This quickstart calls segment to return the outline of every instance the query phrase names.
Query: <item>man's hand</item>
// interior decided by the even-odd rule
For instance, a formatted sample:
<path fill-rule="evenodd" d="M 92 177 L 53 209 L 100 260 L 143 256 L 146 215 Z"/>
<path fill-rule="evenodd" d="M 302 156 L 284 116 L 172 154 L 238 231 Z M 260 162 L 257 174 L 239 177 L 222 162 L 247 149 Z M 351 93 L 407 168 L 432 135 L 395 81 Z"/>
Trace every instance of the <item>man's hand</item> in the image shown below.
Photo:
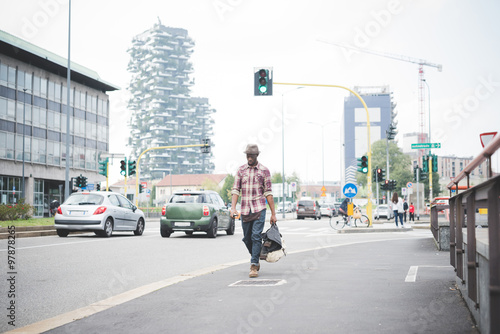
<path fill-rule="evenodd" d="M 273 213 L 272 212 L 270 219 L 270 223 L 271 225 L 276 223 L 277 221 L 276 215 Z"/>
<path fill-rule="evenodd" d="M 230 212 L 230 216 L 233 217 L 237 216 L 238 214 L 237 210 L 233 208 L 231 208 Z"/>

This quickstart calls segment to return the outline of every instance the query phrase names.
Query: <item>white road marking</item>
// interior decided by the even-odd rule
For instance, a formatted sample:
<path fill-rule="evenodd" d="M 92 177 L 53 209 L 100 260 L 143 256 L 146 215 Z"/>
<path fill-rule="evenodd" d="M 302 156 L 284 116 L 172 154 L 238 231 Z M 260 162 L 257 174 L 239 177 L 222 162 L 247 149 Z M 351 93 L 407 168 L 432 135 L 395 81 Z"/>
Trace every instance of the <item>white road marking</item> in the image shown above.
<path fill-rule="evenodd" d="M 405 279 L 405 282 L 415 282 L 418 270 L 418 266 L 411 266 Z"/>

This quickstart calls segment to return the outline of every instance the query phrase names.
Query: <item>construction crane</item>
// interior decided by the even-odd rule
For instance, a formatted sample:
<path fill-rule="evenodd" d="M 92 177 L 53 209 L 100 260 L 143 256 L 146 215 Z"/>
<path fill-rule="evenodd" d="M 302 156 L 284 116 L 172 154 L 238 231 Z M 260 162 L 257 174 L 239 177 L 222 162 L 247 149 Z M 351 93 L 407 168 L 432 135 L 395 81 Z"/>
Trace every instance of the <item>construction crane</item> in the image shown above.
<path fill-rule="evenodd" d="M 440 73 L 442 70 L 442 64 L 435 64 L 422 59 L 414 58 L 406 56 L 387 53 L 372 50 L 361 48 L 355 46 L 331 42 L 320 40 L 321 42 L 337 46 L 341 48 L 353 50 L 359 52 L 371 54 L 379 56 L 412 63 L 418 64 L 419 73 L 418 80 L 418 97 L 419 103 L 418 107 L 419 113 L 419 135 L 418 142 L 421 143 L 425 142 L 425 108 L 424 79 L 424 66 L 428 66 L 437 68 Z M 423 150 L 419 150 L 421 154 L 422 155 Z M 430 132 L 429 135 L 430 138 Z"/>

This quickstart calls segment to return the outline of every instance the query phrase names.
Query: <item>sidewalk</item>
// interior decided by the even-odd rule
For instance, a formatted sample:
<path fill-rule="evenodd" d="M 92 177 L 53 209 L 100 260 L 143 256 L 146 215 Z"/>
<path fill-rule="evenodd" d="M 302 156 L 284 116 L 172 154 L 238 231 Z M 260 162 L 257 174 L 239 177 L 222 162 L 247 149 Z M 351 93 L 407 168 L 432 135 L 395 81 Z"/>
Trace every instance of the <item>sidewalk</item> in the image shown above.
<path fill-rule="evenodd" d="M 437 251 L 433 240 L 429 237 L 397 239 L 385 239 L 382 234 L 377 241 L 365 242 L 360 241 L 313 250 L 291 253 L 276 263 L 262 263 L 259 279 L 248 279 L 249 267 L 247 263 L 228 264 L 209 272 L 185 276 L 180 280 L 142 296 L 51 330 L 46 333 L 268 333 L 478 333 L 470 319 L 470 315 L 455 285 L 454 269 L 449 265 L 449 253 Z"/>

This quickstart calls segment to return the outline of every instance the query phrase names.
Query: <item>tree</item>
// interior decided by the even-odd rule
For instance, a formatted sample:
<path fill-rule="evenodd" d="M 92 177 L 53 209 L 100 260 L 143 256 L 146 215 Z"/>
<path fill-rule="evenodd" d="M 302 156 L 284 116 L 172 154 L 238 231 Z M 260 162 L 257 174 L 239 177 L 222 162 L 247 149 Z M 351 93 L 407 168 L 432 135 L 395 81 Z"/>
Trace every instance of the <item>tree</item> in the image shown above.
<path fill-rule="evenodd" d="M 397 185 L 395 190 L 401 197 L 401 188 L 405 186 L 408 182 L 413 181 L 413 174 L 410 156 L 403 153 L 396 143 L 391 141 L 389 144 L 389 179 L 397 181 Z M 372 170 L 377 167 L 384 169 L 387 178 L 387 166 L 386 139 L 381 139 L 381 140 L 374 142 L 371 147 L 372 151 L 371 160 L 371 164 Z M 357 173 L 357 183 L 364 186 L 367 184 L 367 174 Z M 377 185 L 372 182 L 372 193 L 375 194 Z"/>
<path fill-rule="evenodd" d="M 283 181 L 281 173 L 277 172 L 276 172 L 271 175 L 271 183 L 282 183 Z"/>
<path fill-rule="evenodd" d="M 228 174 L 222 187 L 219 193 L 225 203 L 231 203 L 232 199 L 231 192 L 231 190 L 233 186 L 235 178 L 232 174 Z"/>

